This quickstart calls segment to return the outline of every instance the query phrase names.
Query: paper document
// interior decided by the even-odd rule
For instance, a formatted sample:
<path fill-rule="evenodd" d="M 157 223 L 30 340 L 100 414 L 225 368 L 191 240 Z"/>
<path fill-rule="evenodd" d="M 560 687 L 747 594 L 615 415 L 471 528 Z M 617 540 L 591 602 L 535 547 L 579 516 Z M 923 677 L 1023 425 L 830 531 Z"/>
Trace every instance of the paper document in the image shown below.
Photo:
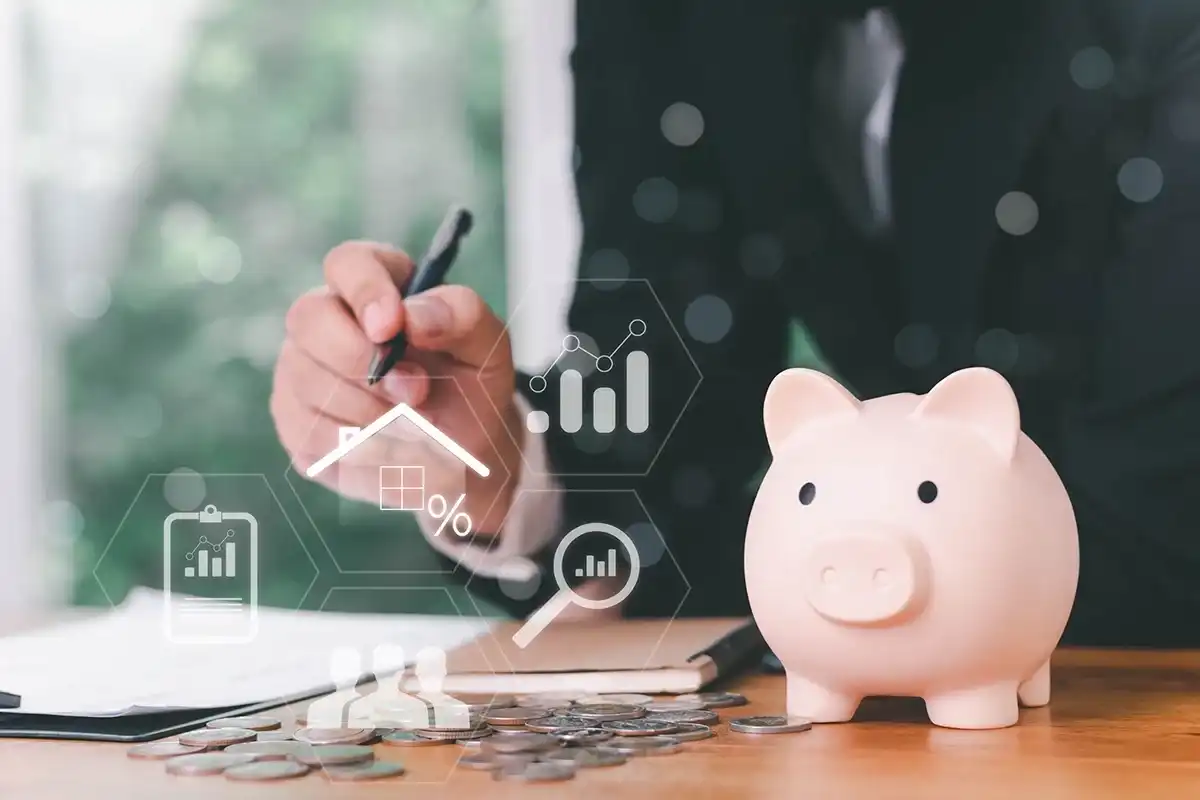
<path fill-rule="evenodd" d="M 219 708 L 248 705 L 331 688 L 330 654 L 336 647 L 351 646 L 361 651 L 364 676 L 372 670 L 372 649 L 379 644 L 398 645 L 411 665 L 421 647 L 433 646 L 448 650 L 472 640 L 487 631 L 495 621 L 442 616 L 303 612 L 260 608 L 257 636 L 248 643 L 211 645 L 171 643 L 162 635 L 163 593 L 138 588 L 117 609 L 95 617 L 0 639 L 0 689 L 22 695 L 21 708 L 11 713 L 102 716 L 180 708 Z"/>

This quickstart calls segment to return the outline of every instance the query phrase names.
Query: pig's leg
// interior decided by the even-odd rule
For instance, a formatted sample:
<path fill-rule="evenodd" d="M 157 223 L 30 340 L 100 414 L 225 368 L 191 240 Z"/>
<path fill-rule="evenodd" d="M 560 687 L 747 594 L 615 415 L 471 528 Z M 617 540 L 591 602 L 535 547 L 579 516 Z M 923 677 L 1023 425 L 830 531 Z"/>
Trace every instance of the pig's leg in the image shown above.
<path fill-rule="evenodd" d="M 1005 682 L 997 684 L 958 691 L 925 698 L 928 715 L 933 723 L 943 727 L 965 729 L 987 729 L 1008 727 L 1018 722 L 1017 682 Z"/>
<path fill-rule="evenodd" d="M 807 680 L 792 672 L 788 672 L 786 680 L 787 692 L 787 715 L 802 717 L 817 723 L 827 723 L 844 722 L 851 720 L 861 702 L 861 698 L 836 692 Z"/>
<path fill-rule="evenodd" d="M 1047 705 L 1050 700 L 1051 683 L 1050 678 L 1050 661 L 1048 659 L 1030 678 L 1019 685 L 1017 690 L 1019 702 L 1027 707 L 1039 707 Z"/>

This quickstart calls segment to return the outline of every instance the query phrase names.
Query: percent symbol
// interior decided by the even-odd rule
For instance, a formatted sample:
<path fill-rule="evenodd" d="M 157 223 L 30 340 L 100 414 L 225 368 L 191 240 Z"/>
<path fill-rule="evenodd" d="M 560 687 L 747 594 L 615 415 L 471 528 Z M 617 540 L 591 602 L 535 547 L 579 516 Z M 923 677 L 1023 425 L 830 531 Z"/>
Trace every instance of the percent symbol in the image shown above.
<path fill-rule="evenodd" d="M 458 537 L 466 537 L 471 533 L 472 521 L 466 512 L 457 512 L 465 499 L 465 494 L 459 496 L 451 506 L 443 495 L 436 494 L 429 497 L 427 505 L 428 513 L 436 520 L 442 521 L 433 536 L 438 537 L 449 526 Z"/>

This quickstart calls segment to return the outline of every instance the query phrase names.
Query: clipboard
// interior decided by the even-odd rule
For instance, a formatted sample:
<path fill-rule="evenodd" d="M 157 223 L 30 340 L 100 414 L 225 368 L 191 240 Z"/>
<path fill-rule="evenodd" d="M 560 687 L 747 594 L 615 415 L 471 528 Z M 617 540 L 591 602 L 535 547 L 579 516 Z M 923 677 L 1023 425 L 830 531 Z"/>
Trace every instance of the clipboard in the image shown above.
<path fill-rule="evenodd" d="M 198 511 L 172 513 L 163 522 L 163 633 L 170 641 L 181 644 L 237 644 L 251 641 L 258 632 L 258 522 L 253 515 L 243 512 L 223 512 L 211 504 Z M 173 541 L 180 538 L 180 527 L 194 521 L 200 530 L 211 526 L 212 539 L 207 529 L 201 533 L 190 551 L 183 554 L 184 561 L 193 563 L 182 568 L 182 575 L 177 574 L 179 547 Z M 181 580 L 207 581 L 229 593 L 229 586 L 236 587 L 233 596 L 185 593 L 177 598 L 171 587 Z M 249 570 L 238 561 L 242 551 L 248 551 Z M 248 586 L 240 587 L 237 578 L 248 577 Z"/>

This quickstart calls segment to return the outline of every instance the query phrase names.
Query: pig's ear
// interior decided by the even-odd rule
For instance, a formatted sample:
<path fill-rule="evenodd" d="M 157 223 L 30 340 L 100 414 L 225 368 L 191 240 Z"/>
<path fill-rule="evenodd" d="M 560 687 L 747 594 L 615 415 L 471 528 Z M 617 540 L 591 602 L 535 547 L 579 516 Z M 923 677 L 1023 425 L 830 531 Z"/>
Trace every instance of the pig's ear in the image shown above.
<path fill-rule="evenodd" d="M 764 420 L 767 439 L 772 452 L 777 452 L 785 439 L 802 426 L 816 420 L 836 415 L 855 414 L 860 408 L 860 403 L 852 394 L 833 378 L 814 370 L 796 368 L 783 371 L 774 378 L 767 391 L 764 404 Z"/>
<path fill-rule="evenodd" d="M 981 436 L 1006 460 L 1013 458 L 1020 435 L 1020 418 L 1018 402 L 1010 385 L 999 373 L 987 368 L 973 367 L 952 373 L 933 387 L 914 412 L 914 416 L 947 421 L 965 425 Z"/>

